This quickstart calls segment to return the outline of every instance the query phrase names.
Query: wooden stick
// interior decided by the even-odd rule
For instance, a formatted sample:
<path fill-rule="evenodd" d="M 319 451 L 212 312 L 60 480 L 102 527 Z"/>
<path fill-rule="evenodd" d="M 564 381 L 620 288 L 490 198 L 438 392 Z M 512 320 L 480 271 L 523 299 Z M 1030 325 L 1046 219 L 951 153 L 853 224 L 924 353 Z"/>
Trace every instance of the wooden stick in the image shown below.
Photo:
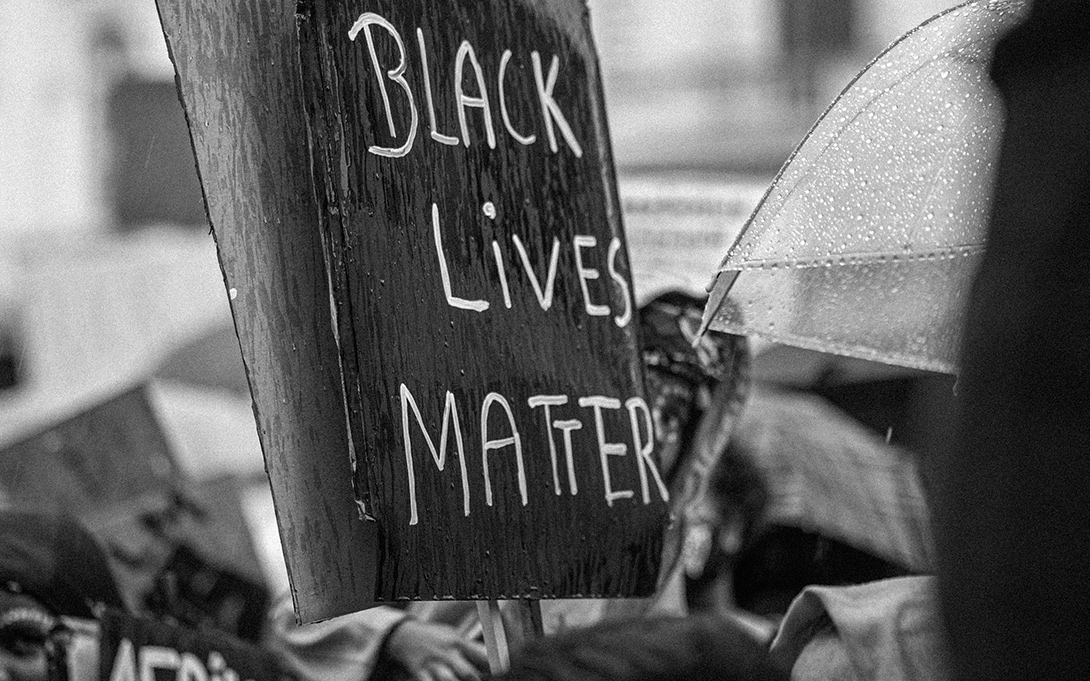
<path fill-rule="evenodd" d="M 510 661 L 508 643 L 504 629 L 498 601 L 494 600 L 477 601 L 478 613 L 482 628 L 491 675 L 497 675 L 502 673 L 509 667 Z"/>
<path fill-rule="evenodd" d="M 519 599 L 513 602 L 512 615 L 513 623 L 507 637 L 509 650 L 517 651 L 532 639 L 543 635 L 543 627 L 540 603 L 539 599 Z"/>

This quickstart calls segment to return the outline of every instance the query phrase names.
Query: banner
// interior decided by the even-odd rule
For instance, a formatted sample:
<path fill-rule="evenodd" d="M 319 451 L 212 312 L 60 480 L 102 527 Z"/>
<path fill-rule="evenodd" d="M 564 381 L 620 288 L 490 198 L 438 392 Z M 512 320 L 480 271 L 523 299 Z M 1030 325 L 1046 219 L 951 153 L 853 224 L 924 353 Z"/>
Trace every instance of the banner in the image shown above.
<path fill-rule="evenodd" d="M 99 652 L 100 681 L 295 681 L 294 677 L 281 667 L 270 653 L 260 648 L 211 631 L 200 631 L 172 625 L 165 622 L 136 617 L 115 611 L 107 611 L 102 618 Z"/>

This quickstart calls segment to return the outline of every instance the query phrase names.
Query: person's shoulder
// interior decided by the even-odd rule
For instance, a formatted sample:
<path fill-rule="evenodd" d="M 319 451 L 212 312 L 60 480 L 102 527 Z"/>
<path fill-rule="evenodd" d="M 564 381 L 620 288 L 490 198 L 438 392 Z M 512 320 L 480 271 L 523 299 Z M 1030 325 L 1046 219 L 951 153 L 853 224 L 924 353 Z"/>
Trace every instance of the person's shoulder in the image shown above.
<path fill-rule="evenodd" d="M 883 580 L 848 586 L 809 586 L 793 601 L 772 644 L 772 655 L 792 667 L 794 678 L 848 678 L 892 680 L 943 679 L 946 673 L 941 621 L 938 610 L 935 579 L 928 575 Z"/>

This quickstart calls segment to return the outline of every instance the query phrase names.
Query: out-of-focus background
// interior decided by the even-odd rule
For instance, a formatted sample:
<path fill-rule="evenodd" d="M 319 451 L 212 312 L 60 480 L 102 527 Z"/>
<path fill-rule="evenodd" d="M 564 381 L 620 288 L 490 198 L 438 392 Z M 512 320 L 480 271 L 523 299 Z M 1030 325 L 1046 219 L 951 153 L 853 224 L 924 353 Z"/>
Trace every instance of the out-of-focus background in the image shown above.
<path fill-rule="evenodd" d="M 254 423 L 213 242 L 205 218 L 188 138 L 153 0 L 0 0 L 0 313 L 0 450 L 134 385 L 144 383 L 181 473 L 201 481 L 233 480 L 267 578 L 277 589 L 286 584 Z M 591 0 L 637 293 L 641 299 L 668 287 L 700 291 L 777 169 L 839 90 L 893 39 L 950 4 L 947 0 Z"/>

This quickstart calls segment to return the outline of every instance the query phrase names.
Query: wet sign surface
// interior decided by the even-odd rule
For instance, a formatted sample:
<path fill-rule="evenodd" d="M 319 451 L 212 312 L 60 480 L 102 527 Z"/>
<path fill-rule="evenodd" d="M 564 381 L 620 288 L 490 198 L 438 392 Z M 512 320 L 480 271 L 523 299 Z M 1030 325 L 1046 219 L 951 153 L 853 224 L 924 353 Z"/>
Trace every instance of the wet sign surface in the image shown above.
<path fill-rule="evenodd" d="M 348 437 L 322 246 L 318 231 L 299 70 L 294 0 L 156 0 L 179 84 L 204 194 L 253 399 L 256 422 L 270 480 L 296 611 L 304 621 L 322 620 L 373 604 L 377 527 L 359 520 L 352 492 Z"/>
<path fill-rule="evenodd" d="M 375 590 L 379 599 L 613 596 L 648 593 L 654 585 L 666 492 L 651 455 L 653 437 L 636 347 L 633 299 L 587 9 L 581 0 L 542 2 L 314 1 L 300 4 L 299 43 L 320 227 L 325 246 L 354 452 L 356 495 L 379 528 L 380 558 Z"/>

